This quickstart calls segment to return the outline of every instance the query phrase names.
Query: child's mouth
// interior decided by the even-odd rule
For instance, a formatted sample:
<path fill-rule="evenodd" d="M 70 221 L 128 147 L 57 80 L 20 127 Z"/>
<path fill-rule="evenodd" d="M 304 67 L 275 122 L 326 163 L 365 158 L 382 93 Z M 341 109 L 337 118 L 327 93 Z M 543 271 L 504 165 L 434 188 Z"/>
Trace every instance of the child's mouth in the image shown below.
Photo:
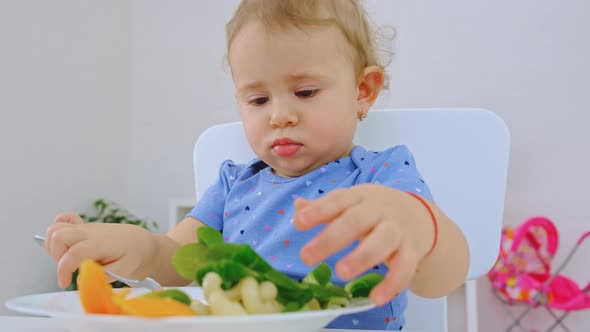
<path fill-rule="evenodd" d="M 302 145 L 300 144 L 280 144 L 282 145 L 277 145 L 273 146 L 273 150 L 278 156 L 283 157 L 287 157 L 291 156 L 295 154 L 301 149 Z"/>
<path fill-rule="evenodd" d="M 292 140 L 287 138 L 281 138 L 274 141 L 272 148 L 277 155 L 281 157 L 289 157 L 297 153 L 301 149 L 302 145 L 301 143 Z"/>

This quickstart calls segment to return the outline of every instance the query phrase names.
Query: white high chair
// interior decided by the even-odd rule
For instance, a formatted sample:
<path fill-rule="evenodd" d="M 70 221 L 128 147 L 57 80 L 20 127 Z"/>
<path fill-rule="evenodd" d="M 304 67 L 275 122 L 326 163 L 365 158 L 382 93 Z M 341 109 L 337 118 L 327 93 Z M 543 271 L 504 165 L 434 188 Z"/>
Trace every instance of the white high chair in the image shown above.
<path fill-rule="evenodd" d="M 502 223 L 509 153 L 509 132 L 504 122 L 492 112 L 480 109 L 400 109 L 396 110 L 372 110 L 366 119 L 359 124 L 354 142 L 370 150 L 381 150 L 400 144 L 406 144 L 415 157 L 417 167 L 431 190 L 435 203 L 465 232 L 470 248 L 470 265 L 467 279 L 474 279 L 484 275 L 493 265 L 498 255 Z M 235 122 L 214 126 L 204 131 L 195 144 L 194 159 L 197 201 L 214 181 L 218 174 L 218 168 L 223 160 L 231 159 L 238 163 L 250 162 L 254 155 L 248 144 L 240 123 Z M 431 332 L 447 332 L 447 317 L 446 298 L 426 299 L 410 294 L 404 330 Z"/>

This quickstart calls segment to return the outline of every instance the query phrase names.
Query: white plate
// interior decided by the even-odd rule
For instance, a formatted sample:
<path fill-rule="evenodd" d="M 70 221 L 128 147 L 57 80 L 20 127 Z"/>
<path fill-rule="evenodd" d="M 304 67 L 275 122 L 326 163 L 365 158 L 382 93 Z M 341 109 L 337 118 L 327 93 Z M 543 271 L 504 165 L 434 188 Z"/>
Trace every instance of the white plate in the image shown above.
<path fill-rule="evenodd" d="M 68 330 L 78 332 L 124 332 L 150 332 L 154 331 L 195 332 L 268 332 L 272 331 L 291 332 L 317 331 L 339 316 L 369 310 L 375 306 L 366 300 L 354 302 L 345 308 L 316 311 L 240 316 L 211 316 L 177 317 L 155 319 L 141 318 L 126 316 L 85 314 L 79 302 L 78 291 L 65 292 L 47 293 L 31 295 L 10 299 L 5 303 L 8 309 L 19 313 L 28 315 L 53 317 L 61 321 Z M 203 299 L 203 295 L 200 287 L 178 287 L 192 298 Z M 137 295 L 147 291 L 141 289 L 133 289 L 130 295 Z"/>

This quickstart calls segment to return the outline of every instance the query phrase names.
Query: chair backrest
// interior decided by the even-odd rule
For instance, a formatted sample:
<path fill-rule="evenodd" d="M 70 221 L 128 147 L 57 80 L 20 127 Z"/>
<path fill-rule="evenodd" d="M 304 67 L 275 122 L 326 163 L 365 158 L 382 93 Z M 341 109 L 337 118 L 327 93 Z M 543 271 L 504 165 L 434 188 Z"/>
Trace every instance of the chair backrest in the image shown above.
<path fill-rule="evenodd" d="M 411 109 L 373 110 L 365 120 L 359 124 L 355 138 L 355 143 L 371 150 L 381 150 L 400 144 L 406 144 L 414 155 L 418 169 L 431 189 L 435 202 L 465 232 L 470 248 L 470 264 L 468 279 L 483 276 L 495 263 L 499 249 L 503 214 L 509 152 L 509 132 L 504 122 L 492 112 L 481 109 L 446 109 Z M 195 145 L 194 160 L 197 201 L 217 176 L 219 164 L 224 160 L 231 159 L 238 163 L 251 161 L 254 155 L 248 144 L 240 123 L 236 122 L 211 127 L 200 136 Z M 407 314 L 407 329 L 415 331 L 446 331 L 446 299 L 427 300 L 411 295 Z"/>

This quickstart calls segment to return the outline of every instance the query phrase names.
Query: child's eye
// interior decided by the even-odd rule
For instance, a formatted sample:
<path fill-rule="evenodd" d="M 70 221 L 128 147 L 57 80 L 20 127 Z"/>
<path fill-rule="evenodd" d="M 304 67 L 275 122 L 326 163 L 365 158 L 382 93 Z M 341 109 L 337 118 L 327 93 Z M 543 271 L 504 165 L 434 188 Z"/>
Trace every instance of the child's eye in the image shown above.
<path fill-rule="evenodd" d="M 249 104 L 258 106 L 263 105 L 267 102 L 269 101 L 269 97 L 259 97 L 254 99 L 253 99 L 249 101 Z"/>
<path fill-rule="evenodd" d="M 296 92 L 295 95 L 302 98 L 308 98 L 312 97 L 318 93 L 319 89 L 307 89 L 305 90 L 301 90 Z"/>

